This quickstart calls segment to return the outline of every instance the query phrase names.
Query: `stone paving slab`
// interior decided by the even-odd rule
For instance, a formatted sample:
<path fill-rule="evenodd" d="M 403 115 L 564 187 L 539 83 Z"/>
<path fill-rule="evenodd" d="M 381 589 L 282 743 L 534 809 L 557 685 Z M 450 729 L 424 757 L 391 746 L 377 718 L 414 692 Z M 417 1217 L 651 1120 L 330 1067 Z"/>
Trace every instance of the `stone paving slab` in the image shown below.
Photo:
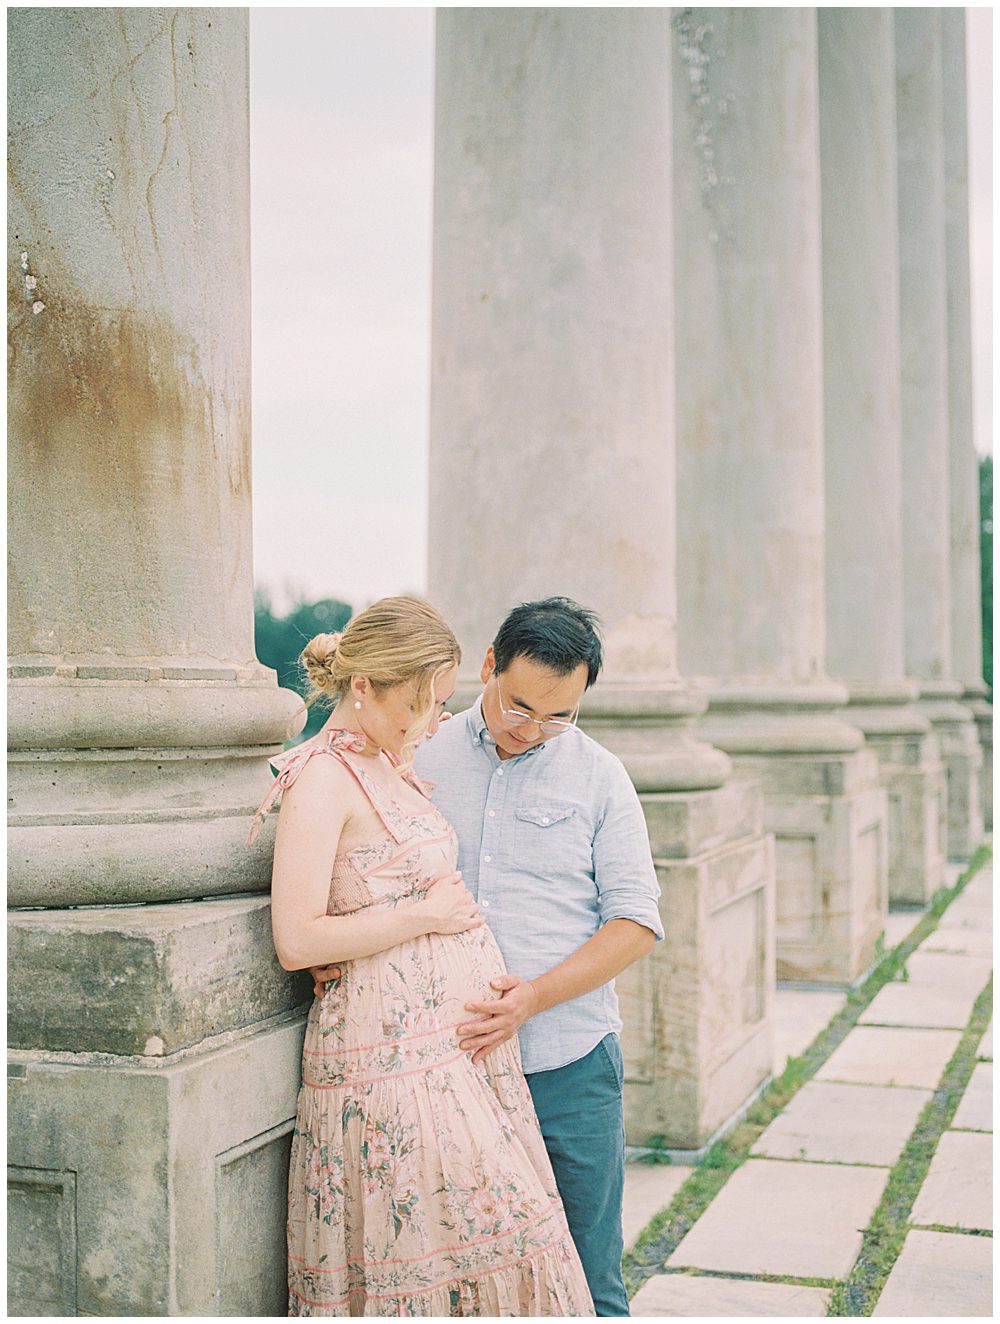
<path fill-rule="evenodd" d="M 940 926 L 929 934 L 916 950 L 920 952 L 941 952 L 987 958 L 992 958 L 993 950 L 992 927 L 983 928 L 963 926 L 947 927 Z"/>
<path fill-rule="evenodd" d="M 679 1274 L 656 1275 L 647 1281 L 631 1302 L 631 1316 L 636 1317 L 795 1317 L 825 1316 L 831 1290 L 813 1287 Z"/>
<path fill-rule="evenodd" d="M 772 1018 L 773 1030 L 773 1071 L 776 1076 L 784 1071 L 789 1058 L 801 1055 L 817 1036 L 842 1009 L 848 1000 L 846 992 L 825 989 L 807 990 L 778 987 L 775 993 Z"/>
<path fill-rule="evenodd" d="M 961 1129 L 987 1132 L 992 1132 L 993 1128 L 992 1063 L 980 1062 L 975 1066 L 968 1085 L 951 1124 L 953 1130 Z"/>
<path fill-rule="evenodd" d="M 834 1080 L 848 1083 L 934 1089 L 960 1040 L 962 1034 L 955 1030 L 855 1026 L 816 1074 L 816 1080 Z"/>
<path fill-rule="evenodd" d="M 977 1049 L 977 1056 L 982 1059 L 987 1059 L 992 1060 L 993 1054 L 992 1044 L 993 1036 L 993 1020 L 991 1019 Z"/>
<path fill-rule="evenodd" d="M 879 1202 L 889 1174 L 885 1169 L 756 1159 L 749 1159 L 728 1181 L 666 1262 L 671 1267 L 691 1267 L 733 1273 L 785 1275 L 809 1278 L 842 1278 L 848 1273 L 860 1249 L 863 1232 Z"/>
<path fill-rule="evenodd" d="M 925 1225 L 931 1224 L 972 1229 L 992 1229 L 992 1134 L 947 1131 L 942 1136 L 927 1175 L 914 1203 L 910 1219 L 911 1223 Z"/>
<path fill-rule="evenodd" d="M 891 1272 L 872 1314 L 882 1317 L 990 1317 L 992 1313 L 992 1238 L 915 1230 L 908 1233 L 902 1251 Z"/>
<path fill-rule="evenodd" d="M 859 1018 L 857 1024 L 920 1027 L 964 1030 L 970 1018 L 977 995 L 972 992 L 904 982 L 893 982 L 883 986 Z"/>
<path fill-rule="evenodd" d="M 753 1147 L 750 1153 L 776 1158 L 892 1166 L 902 1151 L 923 1108 L 932 1095 L 930 1089 L 911 1089 L 829 1083 L 811 1080 L 802 1087 L 783 1112 L 767 1128 Z"/>
<path fill-rule="evenodd" d="M 695 1169 L 689 1166 L 656 1164 L 652 1165 L 630 1162 L 625 1165 L 625 1177 L 623 1211 L 624 1248 L 629 1249 L 653 1216 L 668 1206 L 679 1188 Z"/>
<path fill-rule="evenodd" d="M 923 951 L 918 950 L 909 957 L 906 963 L 909 984 L 970 993 L 978 996 L 992 973 L 992 958 Z"/>

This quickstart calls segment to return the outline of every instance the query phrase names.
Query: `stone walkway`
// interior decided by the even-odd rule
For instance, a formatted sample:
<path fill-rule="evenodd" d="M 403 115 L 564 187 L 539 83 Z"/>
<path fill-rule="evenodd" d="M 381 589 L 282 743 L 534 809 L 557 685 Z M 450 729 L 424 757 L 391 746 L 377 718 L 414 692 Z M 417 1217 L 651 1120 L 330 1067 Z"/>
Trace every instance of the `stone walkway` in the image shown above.
<path fill-rule="evenodd" d="M 655 1274 L 643 1284 L 631 1303 L 633 1316 L 826 1316 L 834 1290 L 850 1273 L 891 1174 L 959 1043 L 992 968 L 992 878 L 988 866 L 973 878 L 906 962 L 907 978 L 884 985 L 824 1064 L 759 1137 L 746 1161 L 732 1174 Z M 990 1316 L 992 1288 L 992 1208 L 992 1020 L 977 1048 L 978 1060 L 950 1125 L 943 1133 L 911 1209 L 905 1239 L 873 1310 L 877 1316 Z M 788 989 L 777 994 L 775 1074 L 780 1074 L 788 1057 L 800 1055 L 844 1005 L 846 994 Z M 633 1246 L 652 1216 L 669 1205 L 693 1168 L 629 1164 L 626 1171 L 625 1242 Z M 922 920 L 921 911 L 891 914 L 886 931 L 886 948 L 898 946 Z"/>

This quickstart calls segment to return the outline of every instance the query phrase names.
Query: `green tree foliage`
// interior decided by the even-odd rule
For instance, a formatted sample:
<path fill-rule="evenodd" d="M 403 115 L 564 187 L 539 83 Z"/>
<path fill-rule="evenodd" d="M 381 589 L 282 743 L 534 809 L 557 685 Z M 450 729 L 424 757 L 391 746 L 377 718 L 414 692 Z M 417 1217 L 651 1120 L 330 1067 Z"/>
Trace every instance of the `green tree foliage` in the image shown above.
<path fill-rule="evenodd" d="M 311 603 L 299 601 L 285 617 L 274 616 L 269 595 L 259 588 L 255 594 L 255 636 L 257 656 L 262 663 L 276 671 L 279 685 L 293 690 L 305 697 L 307 691 L 306 676 L 299 663 L 300 654 L 306 643 L 317 634 L 341 631 L 352 616 L 352 606 L 340 600 L 326 599 Z M 326 719 L 330 710 L 320 703 L 310 707 L 306 728 L 298 739 L 306 739 L 316 732 Z"/>
<path fill-rule="evenodd" d="M 992 702 L 992 586 L 993 572 L 992 553 L 993 531 L 993 464 L 992 455 L 980 458 L 979 469 L 980 491 L 980 541 L 981 563 L 983 648 L 983 677 L 989 688 Z"/>

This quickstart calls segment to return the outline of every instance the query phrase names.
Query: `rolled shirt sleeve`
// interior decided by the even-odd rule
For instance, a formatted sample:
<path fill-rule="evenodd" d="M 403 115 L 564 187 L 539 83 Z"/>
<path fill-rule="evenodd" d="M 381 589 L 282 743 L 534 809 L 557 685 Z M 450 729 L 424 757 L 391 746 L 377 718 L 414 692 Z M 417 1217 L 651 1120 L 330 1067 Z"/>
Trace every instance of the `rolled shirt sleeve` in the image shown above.
<path fill-rule="evenodd" d="M 602 925 L 614 919 L 629 919 L 649 929 L 661 941 L 664 933 L 659 911 L 660 889 L 652 860 L 644 814 L 637 794 L 623 766 L 616 760 L 611 766 L 606 804 L 593 841 L 593 865 Z"/>

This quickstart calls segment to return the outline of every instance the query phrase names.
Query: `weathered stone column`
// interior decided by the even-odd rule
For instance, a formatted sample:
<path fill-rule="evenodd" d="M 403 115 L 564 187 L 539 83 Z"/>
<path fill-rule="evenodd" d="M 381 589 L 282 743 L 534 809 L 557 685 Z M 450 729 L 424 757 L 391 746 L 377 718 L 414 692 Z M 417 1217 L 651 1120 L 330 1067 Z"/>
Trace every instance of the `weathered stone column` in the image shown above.
<path fill-rule="evenodd" d="M 10 358 L 10 1004 L 10 1307 L 15 1314 L 274 1314 L 283 1312 L 285 1162 L 294 1112 L 303 981 L 278 969 L 269 940 L 267 840 L 246 850 L 248 820 L 270 779 L 264 755 L 300 726 L 300 705 L 253 656 L 251 561 L 247 13 L 237 9 L 27 9 L 10 12 L 8 294 Z"/>
<path fill-rule="evenodd" d="M 945 247 L 947 294 L 951 607 L 952 664 L 955 678 L 964 686 L 962 702 L 973 713 L 984 754 L 980 780 L 984 826 L 992 825 L 992 707 L 986 700 L 987 688 L 982 678 L 983 664 L 981 604 L 979 477 L 973 427 L 968 154 L 965 11 L 958 8 L 941 10 L 942 75 L 945 193 Z"/>
<path fill-rule="evenodd" d="M 903 567 L 894 26 L 890 9 L 819 9 L 818 13 L 822 226 L 824 432 L 825 436 L 827 659 L 830 672 L 847 683 L 851 695 L 848 716 L 877 754 L 889 807 L 889 895 L 891 901 L 925 903 L 943 883 L 944 855 L 940 830 L 945 778 L 929 720 L 912 706 L 920 687 L 906 678 L 903 627 Z"/>
<path fill-rule="evenodd" d="M 827 678 L 825 656 L 823 396 L 818 103 L 814 9 L 684 9 L 674 19 L 674 159 L 676 243 L 679 584 L 680 661 L 683 672 L 704 685 L 712 700 L 700 730 L 764 783 L 766 826 L 776 833 L 778 972 L 788 978 L 836 983 L 853 981 L 871 962 L 887 909 L 886 796 L 878 781 L 878 759 L 844 715 L 847 687 Z"/>
<path fill-rule="evenodd" d="M 948 298 L 942 74 L 941 9 L 902 8 L 894 11 L 896 38 L 900 293 L 903 444 L 904 605 L 907 673 L 921 682 L 920 708 L 931 720 L 938 735 L 947 776 L 947 854 L 950 859 L 966 859 L 980 842 L 981 822 L 979 779 L 982 757 L 972 713 L 959 702 L 966 686 L 955 677 L 952 660 L 951 508 L 950 504 Z"/>
<path fill-rule="evenodd" d="M 770 1072 L 772 890 L 770 843 L 760 830 L 759 791 L 746 783 L 728 782 L 729 760 L 690 734 L 691 719 L 702 707 L 677 672 L 674 528 L 669 23 L 667 10 L 490 10 L 439 11 L 432 365 L 430 595 L 458 630 L 471 678 L 504 613 L 517 602 L 558 593 L 572 596 L 602 614 L 607 644 L 606 676 L 585 702 L 584 724 L 622 757 L 643 797 L 661 880 L 668 938 L 652 957 L 620 980 L 626 1030 L 628 1128 L 634 1143 L 657 1134 L 688 1150 L 702 1145 Z"/>

